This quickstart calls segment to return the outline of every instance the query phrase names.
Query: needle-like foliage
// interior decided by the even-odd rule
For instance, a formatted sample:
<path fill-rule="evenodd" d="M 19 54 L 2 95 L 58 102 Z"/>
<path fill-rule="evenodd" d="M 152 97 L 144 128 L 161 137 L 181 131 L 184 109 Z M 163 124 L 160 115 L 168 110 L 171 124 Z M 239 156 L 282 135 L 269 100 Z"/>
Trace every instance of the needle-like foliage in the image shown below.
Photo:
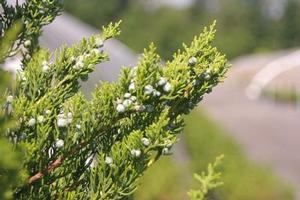
<path fill-rule="evenodd" d="M 214 25 L 205 29 L 199 36 L 195 37 L 190 45 L 183 45 L 183 49 L 174 54 L 174 58 L 163 65 L 153 43 L 146 49 L 135 67 L 122 69 L 119 80 L 113 83 L 101 83 L 93 93 L 92 99 L 88 100 L 81 93 L 79 80 L 86 80 L 97 64 L 107 61 L 109 56 L 102 50 L 105 41 L 120 34 L 119 23 L 112 23 L 102 29 L 101 34 L 92 36 L 71 47 L 63 47 L 52 54 L 48 50 L 38 47 L 37 39 L 41 32 L 41 27 L 51 22 L 60 11 L 60 2 L 54 0 L 30 1 L 20 6 L 10 7 L 2 1 L 3 12 L 2 17 L 9 18 L 11 12 L 13 16 L 20 16 L 23 22 L 23 30 L 12 47 L 24 46 L 26 51 L 21 70 L 17 72 L 15 87 L 6 96 L 8 100 L 5 104 L 10 107 L 9 118 L 17 122 L 17 126 L 6 131 L 5 135 L 13 144 L 14 148 L 22 148 L 23 153 L 20 168 L 25 172 L 19 185 L 12 185 L 13 194 L 15 199 L 126 199 L 137 189 L 137 182 L 144 172 L 162 156 L 170 154 L 172 146 L 176 143 L 178 135 L 184 127 L 183 115 L 189 113 L 202 99 L 205 94 L 211 92 L 213 87 L 221 81 L 229 66 L 224 55 L 211 45 L 215 34 Z M 16 50 L 11 48 L 6 57 Z M 4 27 L 12 25 L 8 23 Z"/>
<path fill-rule="evenodd" d="M 217 171 L 217 169 L 221 163 L 224 156 L 222 155 L 218 157 L 217 157 L 214 163 L 211 163 L 208 165 L 207 172 L 203 172 L 200 174 L 194 174 L 194 178 L 198 181 L 200 185 L 199 189 L 191 190 L 188 193 L 190 200 L 205 200 L 208 196 L 210 191 L 224 184 L 223 183 L 220 179 L 221 179 L 221 173 Z"/>

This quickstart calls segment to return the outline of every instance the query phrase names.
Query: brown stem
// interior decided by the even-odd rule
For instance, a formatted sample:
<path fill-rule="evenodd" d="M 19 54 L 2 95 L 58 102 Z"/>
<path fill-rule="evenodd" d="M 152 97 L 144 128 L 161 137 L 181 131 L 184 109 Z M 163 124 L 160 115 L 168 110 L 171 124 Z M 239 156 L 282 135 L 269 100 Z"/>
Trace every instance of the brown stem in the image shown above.
<path fill-rule="evenodd" d="M 29 178 L 28 183 L 28 185 L 31 185 L 36 182 L 42 179 L 44 176 L 62 165 L 64 160 L 67 158 L 60 155 L 56 160 L 49 165 L 46 169 L 41 172 L 39 172 Z M 73 155 L 79 149 L 84 147 L 89 144 L 89 143 L 91 140 L 95 140 L 97 138 L 92 138 L 94 137 L 90 138 L 90 141 L 86 142 L 84 142 L 75 147 L 66 154 L 67 155 Z M 106 129 L 109 129 L 109 127 L 107 127 L 102 131 L 101 132 L 103 133 L 95 137 L 103 136 L 104 132 L 105 134 Z"/>
<path fill-rule="evenodd" d="M 37 173 L 29 178 L 28 183 L 29 185 L 33 184 L 33 183 L 38 181 L 44 177 L 44 176 L 62 165 L 66 157 L 60 156 L 57 159 L 51 163 L 46 169 L 42 171 Z M 69 155 L 71 155 L 75 153 L 77 149 L 81 148 L 87 145 L 89 143 L 85 142 L 80 144 L 79 145 L 71 150 L 70 151 L 68 154 Z"/>
<path fill-rule="evenodd" d="M 38 172 L 38 173 L 30 177 L 28 181 L 29 184 L 33 184 L 33 183 L 38 181 L 44 177 L 44 176 L 57 168 L 62 165 L 63 161 L 64 161 L 64 157 L 63 156 L 59 156 L 56 160 L 49 165 L 46 170 L 41 171 L 43 172 Z"/>

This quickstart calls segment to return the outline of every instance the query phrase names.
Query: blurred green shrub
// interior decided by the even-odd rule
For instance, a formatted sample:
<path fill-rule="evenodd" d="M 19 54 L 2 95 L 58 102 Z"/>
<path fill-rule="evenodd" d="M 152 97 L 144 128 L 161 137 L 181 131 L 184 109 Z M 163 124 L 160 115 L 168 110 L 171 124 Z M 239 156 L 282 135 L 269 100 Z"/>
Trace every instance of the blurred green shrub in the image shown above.
<path fill-rule="evenodd" d="M 4 35 L 0 41 L 0 78 L 0 105 L 4 106 L 5 109 L 0 109 L 0 200 L 12 199 L 12 185 L 18 185 L 20 182 L 22 174 L 23 173 L 20 169 L 21 164 L 20 160 L 21 156 L 20 149 L 13 149 L 13 145 L 9 142 L 5 136 L 5 130 L 14 126 L 14 121 L 8 118 L 6 113 L 10 109 L 7 103 L 6 95 L 4 95 L 12 86 L 12 78 L 11 74 L 5 71 L 1 68 L 3 64 L 4 60 L 9 54 L 11 47 L 20 31 L 21 27 L 19 23 L 15 23 L 11 28 L 6 31 Z"/>
<path fill-rule="evenodd" d="M 192 161 L 193 161 L 192 166 L 193 171 L 200 171 L 206 168 L 205 164 L 217 156 L 223 153 L 226 157 L 226 161 L 222 165 L 224 171 L 222 179 L 224 181 L 224 185 L 214 195 L 213 199 L 232 200 L 238 199 L 247 200 L 264 200 L 268 199 L 277 200 L 288 200 L 293 199 L 293 197 L 290 189 L 280 181 L 273 176 L 269 169 L 263 169 L 249 162 L 241 150 L 232 139 L 229 138 L 226 133 L 216 124 L 209 119 L 201 112 L 195 112 L 186 117 L 186 128 L 184 134 L 191 157 Z"/>
<path fill-rule="evenodd" d="M 300 94 L 297 92 L 295 88 L 286 89 L 282 89 L 278 88 L 272 89 L 265 88 L 262 93 L 263 97 L 264 97 L 273 101 L 276 102 L 280 103 L 295 104 L 299 103 L 300 98 Z"/>
<path fill-rule="evenodd" d="M 66 10 L 96 27 L 99 27 L 111 20 L 121 19 L 124 20 L 122 27 L 123 32 L 120 39 L 139 53 L 148 44 L 153 41 L 158 45 L 158 51 L 164 59 L 170 59 L 174 50 L 181 46 L 181 41 L 188 41 L 203 28 L 203 25 L 211 22 L 212 20 L 217 19 L 219 36 L 215 42 L 218 47 L 226 53 L 229 58 L 233 58 L 245 54 L 262 51 L 294 47 L 300 45 L 300 11 L 300 1 L 296 0 L 288 0 L 285 5 L 285 11 L 282 17 L 278 19 L 270 19 L 266 14 L 263 4 L 265 2 L 258 0 L 220 0 L 219 10 L 215 11 L 210 11 L 206 9 L 204 0 L 196 0 L 195 5 L 190 8 L 179 10 L 168 7 L 163 7 L 156 10 L 148 9 L 141 3 L 145 1 L 133 0 L 66 0 Z"/>
<path fill-rule="evenodd" d="M 14 125 L 13 121 L 7 119 L 3 109 L 0 110 L 0 200 L 12 199 L 12 185 L 18 185 L 20 182 L 22 174 L 21 167 L 21 157 L 22 155 L 18 149 L 13 150 L 13 145 L 11 145 L 9 141 L 4 137 L 5 133 L 5 129 L 13 126 Z M 6 100 L 4 94 L 7 88 L 11 87 L 11 77 L 9 73 L 5 72 L 0 68 L 0 105 L 5 105 Z"/>

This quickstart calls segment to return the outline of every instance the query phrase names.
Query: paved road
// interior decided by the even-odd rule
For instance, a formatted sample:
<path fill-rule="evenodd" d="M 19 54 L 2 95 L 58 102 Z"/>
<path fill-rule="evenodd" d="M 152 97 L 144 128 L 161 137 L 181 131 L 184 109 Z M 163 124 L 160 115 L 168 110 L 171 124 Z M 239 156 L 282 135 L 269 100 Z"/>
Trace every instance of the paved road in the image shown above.
<path fill-rule="evenodd" d="M 202 106 L 205 110 L 230 133 L 244 149 L 250 158 L 273 169 L 286 181 L 290 182 L 295 188 L 297 195 L 297 199 L 300 199 L 300 156 L 299 152 L 300 148 L 300 108 L 296 106 L 277 104 L 265 99 L 250 100 L 247 96 L 245 91 L 250 82 L 255 74 L 262 69 L 262 67 L 279 56 L 286 54 L 280 52 L 278 54 L 244 57 L 233 61 L 233 67 L 228 74 L 228 78 L 220 85 L 203 101 Z M 292 82 L 300 89 L 299 76 L 300 78 L 300 68 L 294 68 L 294 69 L 284 73 L 270 83 L 271 85 L 280 82 Z"/>

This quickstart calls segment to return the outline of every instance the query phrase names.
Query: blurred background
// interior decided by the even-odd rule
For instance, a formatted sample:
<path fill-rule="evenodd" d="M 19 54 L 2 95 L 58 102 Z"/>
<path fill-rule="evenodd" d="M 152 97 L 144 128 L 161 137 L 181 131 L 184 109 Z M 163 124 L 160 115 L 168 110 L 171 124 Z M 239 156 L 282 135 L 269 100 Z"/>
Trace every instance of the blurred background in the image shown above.
<path fill-rule="evenodd" d="M 65 8 L 66 12 L 45 29 L 45 34 L 40 42 L 45 46 L 53 50 L 63 44 L 71 45 L 84 37 L 97 32 L 101 26 L 113 21 L 122 20 L 122 33 L 118 40 L 111 40 L 105 47 L 111 57 L 111 61 L 103 64 L 89 77 L 89 81 L 82 84 L 84 92 L 88 95 L 100 80 L 115 81 L 121 66 L 133 66 L 137 61 L 138 55 L 153 41 L 158 48 L 158 52 L 164 60 L 172 59 L 172 53 L 182 46 L 182 42 L 189 43 L 193 37 L 201 32 L 204 26 L 208 26 L 217 19 L 217 33 L 215 45 L 228 56 L 232 67 L 223 83 L 213 90 L 192 114 L 186 117 L 186 127 L 178 145 L 174 149 L 174 156 L 164 158 L 155 166 L 151 168 L 141 180 L 141 185 L 134 195 L 134 199 L 142 200 L 155 199 L 160 200 L 185 199 L 188 188 L 197 187 L 192 178 L 192 173 L 201 171 L 220 154 L 225 154 L 225 159 L 222 167 L 224 184 L 220 189 L 210 194 L 210 199 L 217 200 L 300 200 L 300 111 L 299 107 L 300 89 L 300 0 L 108 0 L 65 0 Z"/>

